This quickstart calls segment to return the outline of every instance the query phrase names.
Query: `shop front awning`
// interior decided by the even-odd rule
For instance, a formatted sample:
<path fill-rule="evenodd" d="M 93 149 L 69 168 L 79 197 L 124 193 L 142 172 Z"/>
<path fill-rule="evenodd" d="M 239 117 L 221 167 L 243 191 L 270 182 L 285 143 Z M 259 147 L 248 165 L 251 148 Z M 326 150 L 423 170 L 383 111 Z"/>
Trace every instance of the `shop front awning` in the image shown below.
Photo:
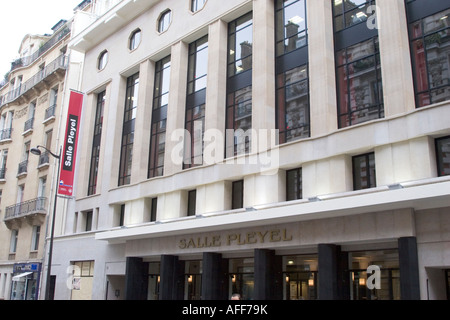
<path fill-rule="evenodd" d="M 33 273 L 34 272 L 24 272 L 26 273 L 22 273 L 13 277 L 12 280 L 13 281 L 20 281 L 22 280 L 29 275 Z"/>

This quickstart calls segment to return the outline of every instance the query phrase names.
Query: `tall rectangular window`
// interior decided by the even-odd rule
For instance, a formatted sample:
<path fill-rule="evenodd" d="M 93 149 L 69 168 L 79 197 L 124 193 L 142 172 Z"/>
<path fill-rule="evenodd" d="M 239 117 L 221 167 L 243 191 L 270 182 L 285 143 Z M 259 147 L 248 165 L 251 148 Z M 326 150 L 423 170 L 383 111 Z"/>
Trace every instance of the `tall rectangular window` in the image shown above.
<path fill-rule="evenodd" d="M 130 184 L 131 180 L 131 175 L 133 152 L 135 121 L 138 103 L 139 83 L 139 73 L 137 73 L 127 79 L 127 85 L 125 106 L 124 115 L 122 139 L 120 164 L 119 181 L 119 186 Z"/>
<path fill-rule="evenodd" d="M 203 141 L 205 126 L 205 116 L 206 94 L 208 55 L 208 36 L 206 36 L 190 44 L 189 49 L 188 82 L 188 87 L 186 107 L 185 129 L 189 133 L 185 140 L 185 146 L 183 169 L 194 167 L 203 164 Z"/>
<path fill-rule="evenodd" d="M 196 190 L 193 190 L 188 192 L 188 201 L 187 212 L 187 216 L 195 216 L 196 214 Z"/>
<path fill-rule="evenodd" d="M 39 226 L 33 226 L 32 236 L 31 251 L 37 251 L 39 247 L 40 229 L 42 228 Z"/>
<path fill-rule="evenodd" d="M 232 183 L 232 209 L 236 209 L 243 208 L 244 204 L 243 205 L 244 193 L 244 182 L 245 181 L 241 180 L 240 181 L 236 181 Z"/>
<path fill-rule="evenodd" d="M 450 4 L 445 1 L 415 1 L 408 4 L 407 8 L 409 24 L 409 31 L 415 88 L 416 102 L 417 107 L 421 107 L 436 103 L 450 100 Z"/>
<path fill-rule="evenodd" d="M 372 188 L 376 187 L 376 181 L 375 158 L 375 153 L 369 153 L 362 155 L 353 157 L 353 174 L 354 190 L 360 190 L 365 189 Z"/>
<path fill-rule="evenodd" d="M 171 64 L 171 57 L 169 56 L 156 63 L 154 94 L 151 131 L 150 154 L 148 176 L 148 178 L 163 176 L 164 172 L 164 160 L 166 135 L 167 113 L 169 98 Z"/>
<path fill-rule="evenodd" d="M 377 28 L 369 28 L 367 24 L 367 10 L 369 6 L 375 5 L 375 1 L 366 1 L 334 0 L 334 21 L 336 61 L 336 70 L 338 105 L 338 116 L 339 128 L 343 128 L 384 117 L 384 106 L 378 34 Z"/>
<path fill-rule="evenodd" d="M 233 136 L 226 134 L 226 157 L 229 157 L 250 152 L 251 146 L 251 136 L 250 131 L 252 127 L 252 64 L 253 42 L 253 23 L 252 12 L 251 12 L 229 23 L 228 40 L 229 51 L 228 58 L 227 106 L 226 109 L 226 129 L 234 132 Z"/>
<path fill-rule="evenodd" d="M 437 155 L 438 171 L 438 176 L 446 176 L 450 175 L 450 136 L 442 138 L 436 140 Z"/>
<path fill-rule="evenodd" d="M 276 127 L 279 131 L 279 143 L 284 143 L 308 137 L 310 136 L 309 93 L 308 60 L 308 44 L 307 31 L 306 0 L 277 0 L 275 4 L 276 16 L 276 84 L 277 92 Z"/>
<path fill-rule="evenodd" d="M 9 253 L 16 253 L 17 248 L 18 238 L 19 231 L 17 230 L 11 230 L 10 246 L 10 250 Z"/>
<path fill-rule="evenodd" d="M 94 128 L 94 132 L 92 148 L 91 161 L 90 170 L 88 191 L 88 195 L 96 194 L 97 190 L 97 183 L 99 160 L 101 143 L 101 139 L 103 120 L 103 116 L 105 100 L 105 96 L 106 92 L 104 91 L 97 95 L 97 101 L 95 121 Z"/>
<path fill-rule="evenodd" d="M 289 201 L 295 200 L 302 199 L 303 195 L 302 194 L 302 168 L 300 168 L 296 169 L 290 170 L 286 172 L 286 200 Z"/>
<path fill-rule="evenodd" d="M 153 222 L 157 220 L 157 206 L 158 198 L 152 198 L 151 203 L 151 214 L 150 221 Z"/>

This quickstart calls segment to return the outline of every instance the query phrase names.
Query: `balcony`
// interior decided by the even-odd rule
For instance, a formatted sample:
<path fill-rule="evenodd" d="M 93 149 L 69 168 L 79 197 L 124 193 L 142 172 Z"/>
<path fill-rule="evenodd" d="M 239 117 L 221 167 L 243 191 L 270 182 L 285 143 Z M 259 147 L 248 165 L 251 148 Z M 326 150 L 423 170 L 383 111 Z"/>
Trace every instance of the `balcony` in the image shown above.
<path fill-rule="evenodd" d="M 45 114 L 45 120 L 43 122 L 45 125 L 55 120 L 56 106 L 56 104 L 55 104 L 46 109 Z"/>
<path fill-rule="evenodd" d="M 35 118 L 30 118 L 32 119 L 27 120 L 24 125 L 24 131 L 22 135 L 24 135 L 24 136 L 32 132 L 33 131 L 34 119 Z"/>
<path fill-rule="evenodd" d="M 49 154 L 48 152 L 44 152 L 39 156 L 38 169 L 41 170 L 45 169 L 49 166 L 50 162 Z"/>
<path fill-rule="evenodd" d="M 29 56 L 16 60 L 12 65 L 11 71 L 22 67 L 26 67 L 30 65 L 34 62 L 57 43 L 61 40 L 68 34 L 72 31 L 68 25 L 57 32 L 46 42 L 33 54 Z"/>
<path fill-rule="evenodd" d="M 42 197 L 10 206 L 5 209 L 5 216 L 4 221 L 9 229 L 16 228 L 20 228 L 23 220 L 25 220 L 31 225 L 39 225 L 44 222 L 47 211 L 47 199 Z"/>
<path fill-rule="evenodd" d="M 60 56 L 45 67 L 18 88 L 11 91 L 0 97 L 0 106 L 13 102 L 19 99 L 20 97 L 29 95 L 30 93 L 39 94 L 42 90 L 46 88 L 48 84 L 55 80 L 55 78 L 59 78 L 63 79 L 63 75 L 64 75 L 68 65 L 68 57 L 63 54 Z"/>
<path fill-rule="evenodd" d="M 0 131 L 0 143 L 8 142 L 11 141 L 12 133 L 13 128 L 8 128 L 10 129 L 5 129 Z"/>
<path fill-rule="evenodd" d="M 18 168 L 18 172 L 17 176 L 19 177 L 24 176 L 27 174 L 28 160 L 27 160 L 25 161 L 24 161 L 20 163 L 19 162 Z"/>

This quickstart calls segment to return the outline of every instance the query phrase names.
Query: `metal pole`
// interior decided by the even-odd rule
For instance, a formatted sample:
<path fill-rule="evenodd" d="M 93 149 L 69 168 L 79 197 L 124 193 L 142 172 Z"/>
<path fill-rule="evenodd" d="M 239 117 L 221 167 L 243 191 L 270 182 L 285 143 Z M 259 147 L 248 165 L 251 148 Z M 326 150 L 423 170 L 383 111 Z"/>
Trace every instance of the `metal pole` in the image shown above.
<path fill-rule="evenodd" d="M 55 186 L 54 205 L 52 219 L 50 239 L 49 248 L 49 252 L 47 268 L 46 290 L 45 291 L 45 300 L 50 300 L 50 284 L 52 259 L 53 251 L 54 233 L 55 225 L 56 209 L 58 194 L 59 177 L 62 151 L 62 147 L 60 147 L 60 151 L 59 156 L 55 156 L 55 155 L 51 153 L 54 157 L 58 159 L 57 176 L 56 184 Z"/>

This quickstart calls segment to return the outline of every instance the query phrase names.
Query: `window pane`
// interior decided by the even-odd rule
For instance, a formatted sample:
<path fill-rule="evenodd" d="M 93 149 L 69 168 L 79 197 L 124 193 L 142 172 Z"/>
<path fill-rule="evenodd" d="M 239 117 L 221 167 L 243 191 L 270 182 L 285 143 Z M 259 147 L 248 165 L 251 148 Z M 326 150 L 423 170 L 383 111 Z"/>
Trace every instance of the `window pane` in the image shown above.
<path fill-rule="evenodd" d="M 244 192 L 243 188 L 244 188 L 243 182 L 242 180 L 240 181 L 233 182 L 232 189 L 232 209 L 236 209 L 243 208 L 243 192 Z"/>
<path fill-rule="evenodd" d="M 353 166 L 354 186 L 354 190 L 358 190 L 376 187 L 375 159 L 374 153 L 358 156 L 353 158 Z"/>
<path fill-rule="evenodd" d="M 286 194 L 287 196 L 287 201 L 302 199 L 302 170 L 301 168 L 299 169 L 291 170 L 286 172 L 287 186 Z"/>
<path fill-rule="evenodd" d="M 438 168 L 439 172 L 438 173 L 439 176 L 445 176 L 450 175 L 450 137 L 448 137 L 441 139 L 437 140 L 437 148 Z"/>
<path fill-rule="evenodd" d="M 420 107 L 436 103 L 450 100 L 450 63 L 448 58 L 450 55 L 450 9 L 448 9 L 410 24 L 411 52 L 414 64 L 414 72 L 417 107 Z"/>

